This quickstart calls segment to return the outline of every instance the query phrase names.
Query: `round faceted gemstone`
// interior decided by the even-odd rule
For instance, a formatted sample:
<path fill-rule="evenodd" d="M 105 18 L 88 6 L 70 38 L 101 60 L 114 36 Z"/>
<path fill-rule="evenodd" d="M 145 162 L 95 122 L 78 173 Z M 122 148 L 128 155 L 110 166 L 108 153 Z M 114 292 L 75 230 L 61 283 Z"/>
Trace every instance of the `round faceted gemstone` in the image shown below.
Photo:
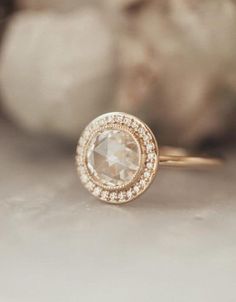
<path fill-rule="evenodd" d="M 133 137 L 127 132 L 123 130 L 114 130 L 105 130 L 99 133 L 92 140 L 88 149 L 87 156 L 87 163 L 90 173 L 94 176 L 101 182 L 105 185 L 113 187 L 117 186 L 121 186 L 126 184 L 130 182 L 134 177 L 139 169 L 140 157 L 139 147 L 137 143 Z"/>

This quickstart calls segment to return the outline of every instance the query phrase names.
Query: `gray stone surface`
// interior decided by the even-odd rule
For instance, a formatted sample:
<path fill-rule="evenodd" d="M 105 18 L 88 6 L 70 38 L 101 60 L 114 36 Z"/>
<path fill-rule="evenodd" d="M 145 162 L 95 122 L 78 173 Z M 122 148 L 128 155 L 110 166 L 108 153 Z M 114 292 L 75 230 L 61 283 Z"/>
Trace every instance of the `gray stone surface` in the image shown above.
<path fill-rule="evenodd" d="M 104 204 L 96 200 L 81 187 L 76 174 L 72 153 L 57 143 L 47 140 L 25 136 L 13 128 L 0 122 L 0 140 L 1 144 L 0 165 L 0 302 L 91 302 L 96 301 L 111 302 L 130 301 L 141 302 L 147 301 L 176 302 L 236 302 L 236 189 L 235 185 L 236 167 L 235 151 L 228 152 L 227 164 L 223 168 L 212 171 L 189 171 L 161 169 L 156 180 L 148 192 L 135 202 L 122 206 L 115 206 Z"/>

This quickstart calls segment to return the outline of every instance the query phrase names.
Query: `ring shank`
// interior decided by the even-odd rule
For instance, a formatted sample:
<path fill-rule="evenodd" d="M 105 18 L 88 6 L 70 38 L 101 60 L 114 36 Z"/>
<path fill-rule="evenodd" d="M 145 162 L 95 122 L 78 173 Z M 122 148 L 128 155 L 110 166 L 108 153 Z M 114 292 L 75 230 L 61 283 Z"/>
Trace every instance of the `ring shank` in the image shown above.
<path fill-rule="evenodd" d="M 166 147 L 160 148 L 159 164 L 163 166 L 174 167 L 194 167 L 198 168 L 213 167 L 218 166 L 222 164 L 222 159 L 214 157 L 194 156 L 189 155 L 184 149 L 178 148 Z"/>

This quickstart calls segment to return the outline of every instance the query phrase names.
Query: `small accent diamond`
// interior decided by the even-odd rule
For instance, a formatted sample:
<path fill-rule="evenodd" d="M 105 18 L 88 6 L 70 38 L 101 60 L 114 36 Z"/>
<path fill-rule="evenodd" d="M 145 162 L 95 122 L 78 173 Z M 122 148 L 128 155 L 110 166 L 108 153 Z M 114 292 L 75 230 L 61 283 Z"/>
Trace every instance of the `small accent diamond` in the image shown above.
<path fill-rule="evenodd" d="M 77 146 L 77 155 L 81 156 L 83 153 L 83 149 L 80 145 L 78 148 Z"/>
<path fill-rule="evenodd" d="M 103 119 L 102 119 L 98 121 L 98 125 L 101 126 L 103 126 L 105 124 L 105 120 Z"/>
<path fill-rule="evenodd" d="M 99 187 L 95 187 L 94 192 L 93 192 L 95 196 L 99 196 L 101 192 L 101 188 Z"/>
<path fill-rule="evenodd" d="M 132 198 L 133 194 L 132 188 L 131 190 L 130 188 L 127 192 L 127 196 L 129 199 Z"/>
<path fill-rule="evenodd" d="M 87 175 L 86 174 L 82 174 L 84 175 L 81 175 L 81 180 L 84 184 L 85 183 L 89 180 Z"/>
<path fill-rule="evenodd" d="M 112 201 L 116 201 L 118 196 L 117 197 L 117 193 L 116 192 L 112 192 L 110 195 L 110 198 Z"/>
<path fill-rule="evenodd" d="M 103 200 L 107 200 L 109 197 L 109 192 L 107 191 L 102 191 L 101 193 L 101 197 Z"/>
<path fill-rule="evenodd" d="M 150 177 L 150 172 L 146 172 L 148 171 L 144 172 L 144 176 L 146 179 Z"/>
<path fill-rule="evenodd" d="M 138 130 L 139 134 L 141 134 L 141 136 L 145 135 L 145 131 L 141 126 Z"/>
<path fill-rule="evenodd" d="M 138 193 L 140 189 L 139 188 L 138 186 L 134 186 L 134 192 L 137 193 Z"/>
<path fill-rule="evenodd" d="M 141 188 L 145 187 L 146 183 L 144 179 L 141 179 L 139 183 L 140 187 L 143 187 Z"/>
<path fill-rule="evenodd" d="M 124 121 L 124 123 L 128 126 L 132 125 L 131 124 L 131 120 L 129 118 L 125 118 Z"/>
<path fill-rule="evenodd" d="M 86 184 L 86 188 L 91 191 L 94 189 L 95 185 L 90 181 Z"/>
<path fill-rule="evenodd" d="M 150 152 L 154 149 L 154 145 L 151 143 L 149 143 L 149 145 L 148 143 L 146 147 L 148 152 Z"/>
<path fill-rule="evenodd" d="M 79 145 L 82 146 L 84 145 L 85 141 L 84 136 L 81 136 L 79 140 Z"/>
<path fill-rule="evenodd" d="M 133 122 L 132 124 L 132 128 L 137 131 L 139 127 L 138 123 L 137 122 Z"/>
<path fill-rule="evenodd" d="M 153 167 L 153 163 L 149 162 L 146 164 L 147 168 L 151 170 Z"/>
<path fill-rule="evenodd" d="M 126 195 L 125 192 L 121 192 L 118 194 L 118 198 L 120 201 L 124 201 L 126 199 Z"/>
<path fill-rule="evenodd" d="M 88 130 L 84 131 L 84 134 L 83 135 L 85 139 L 88 139 L 90 135 L 90 131 Z"/>
<path fill-rule="evenodd" d="M 115 115 L 115 119 L 114 117 L 115 122 L 120 123 L 122 123 L 123 119 L 122 116 L 118 116 L 120 115 L 116 116 Z"/>
<path fill-rule="evenodd" d="M 155 160 L 156 156 L 155 153 L 149 153 L 148 155 L 148 159 L 151 160 Z"/>

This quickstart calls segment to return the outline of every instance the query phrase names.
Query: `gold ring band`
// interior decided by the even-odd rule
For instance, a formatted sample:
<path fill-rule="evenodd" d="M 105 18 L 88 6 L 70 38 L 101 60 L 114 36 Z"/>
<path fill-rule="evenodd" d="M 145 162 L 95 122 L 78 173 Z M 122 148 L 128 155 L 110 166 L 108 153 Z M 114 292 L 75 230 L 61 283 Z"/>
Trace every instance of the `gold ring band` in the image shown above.
<path fill-rule="evenodd" d="M 189 154 L 188 153 L 185 149 L 180 148 L 168 147 L 161 147 L 160 150 L 159 163 L 161 166 L 172 167 L 196 168 L 207 168 L 220 166 L 223 162 L 224 161 L 220 158 L 216 157 L 198 156 L 193 156 Z"/>
<path fill-rule="evenodd" d="M 184 149 L 167 147 L 159 148 L 156 138 L 150 128 L 142 121 L 136 117 L 129 114 L 118 112 L 113 112 L 99 116 L 86 127 L 79 140 L 76 158 L 78 172 L 82 183 L 88 191 L 101 200 L 109 203 L 116 204 L 126 203 L 136 198 L 147 190 L 151 184 L 159 170 L 159 166 L 180 167 L 195 167 L 197 168 L 217 166 L 222 163 L 221 159 L 189 155 Z"/>

